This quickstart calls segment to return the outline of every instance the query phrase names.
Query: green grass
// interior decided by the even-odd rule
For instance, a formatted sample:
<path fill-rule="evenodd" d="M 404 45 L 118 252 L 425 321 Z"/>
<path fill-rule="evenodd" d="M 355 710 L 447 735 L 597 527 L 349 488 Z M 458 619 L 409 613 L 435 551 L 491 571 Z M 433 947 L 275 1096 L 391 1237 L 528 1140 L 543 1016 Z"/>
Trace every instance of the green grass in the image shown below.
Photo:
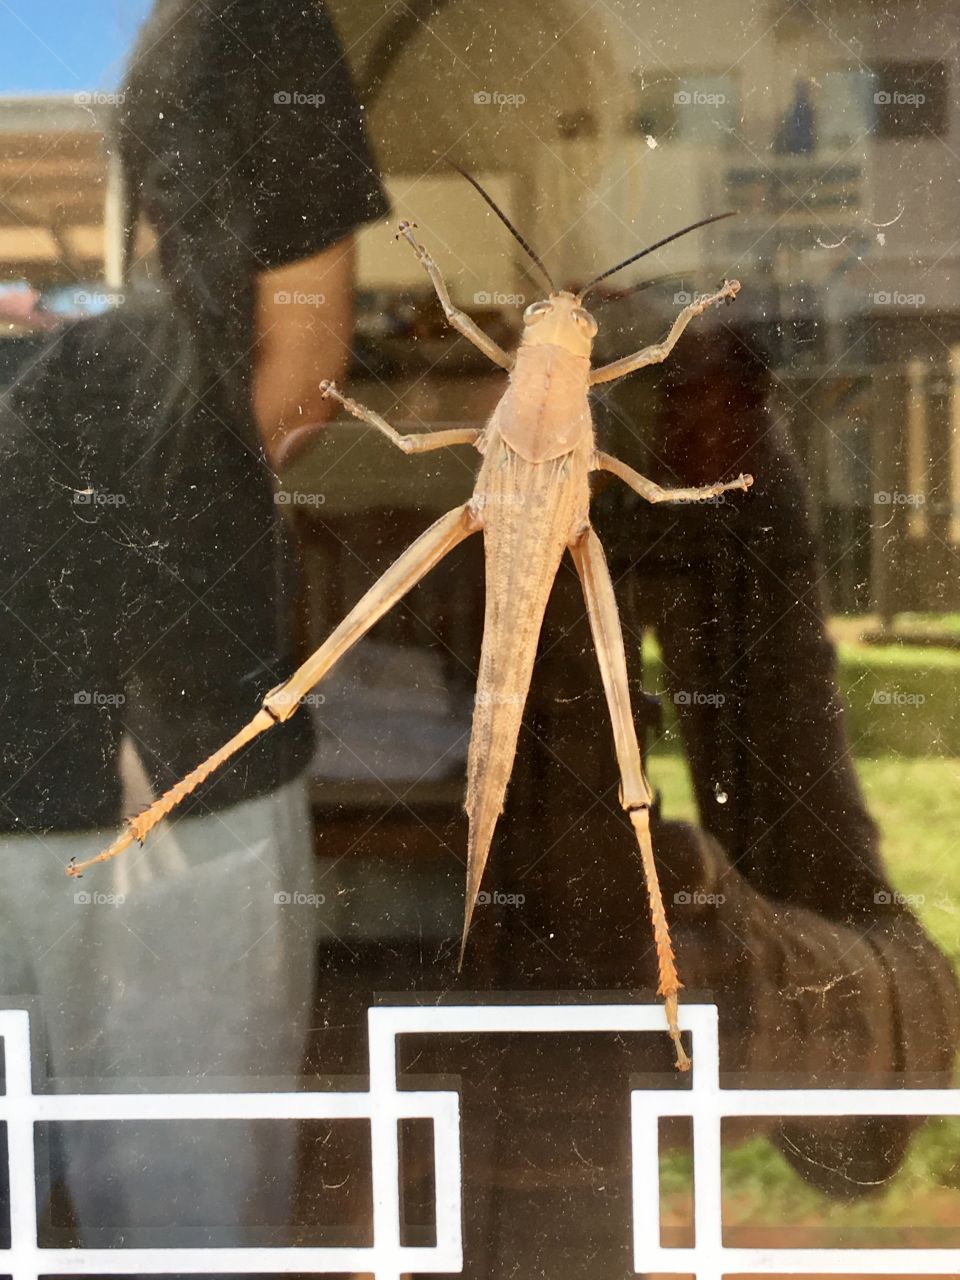
<path fill-rule="evenodd" d="M 960 860 L 958 856 L 958 833 L 960 829 L 960 758 L 918 760 L 907 758 L 883 758 L 858 760 L 857 765 L 870 810 L 881 829 L 885 856 L 894 885 L 901 893 L 917 895 L 917 911 L 934 940 L 952 957 L 960 974 Z"/>
<path fill-rule="evenodd" d="M 922 760 L 906 757 L 883 757 L 875 759 L 857 759 L 857 769 L 871 813 L 880 827 L 884 853 L 894 886 L 900 893 L 916 896 L 916 910 L 933 938 L 954 961 L 960 974 L 960 860 L 957 847 L 960 828 L 960 758 Z M 653 786 L 662 791 L 668 817 L 696 822 L 698 818 L 690 776 L 684 757 L 657 749 L 647 764 Z"/>
<path fill-rule="evenodd" d="M 960 651 L 922 646 L 890 645 L 878 646 L 841 642 L 838 646 L 838 684 L 846 704 L 848 732 L 858 757 L 900 755 L 920 757 L 960 757 L 960 709 L 957 694 L 960 671 Z M 644 639 L 643 664 L 645 688 L 662 696 L 668 730 L 675 724 L 674 708 L 667 690 L 666 674 L 658 647 L 652 637 Z M 664 747 L 679 750 L 679 736 L 671 733 Z"/>
<path fill-rule="evenodd" d="M 960 636 L 960 613 L 956 612 L 938 614 L 926 613 L 903 612 L 896 615 L 894 619 L 894 627 L 902 626 L 920 631 L 943 634 L 954 636 Z"/>
<path fill-rule="evenodd" d="M 850 738 L 859 757 L 897 754 L 921 757 L 960 756 L 960 716 L 958 712 L 957 687 L 960 670 L 960 651 L 917 646 L 872 646 L 844 643 L 839 646 L 839 684 L 847 707 Z"/>
<path fill-rule="evenodd" d="M 787 1229 L 789 1239 L 779 1238 L 776 1243 L 796 1247 L 960 1247 L 960 1119 L 942 1118 L 928 1121 L 914 1139 L 902 1168 L 879 1192 L 848 1204 L 831 1200 L 806 1184 L 767 1139 L 755 1138 L 736 1146 L 725 1145 L 722 1160 L 725 1238 L 730 1246 L 771 1242 L 771 1228 Z M 665 1225 L 687 1222 L 692 1160 L 689 1154 L 673 1152 L 661 1158 L 661 1175 Z"/>
<path fill-rule="evenodd" d="M 898 646 L 873 647 L 846 642 L 839 646 L 839 680 L 847 701 L 851 740 L 857 743 L 857 768 L 871 812 L 878 822 L 891 880 L 900 892 L 915 896 L 915 909 L 929 932 L 960 970 L 960 716 L 957 693 L 960 682 L 960 651 Z M 903 1167 L 886 1186 L 864 1199 L 847 1205 L 830 1200 L 806 1185 L 768 1141 L 758 1138 L 723 1152 L 725 1222 L 731 1232 L 729 1243 L 745 1242 L 751 1230 L 789 1228 L 787 1242 L 798 1247 L 830 1244 L 838 1247 L 911 1245 L 960 1246 L 960 1119 L 929 1120 L 915 1137 Z M 663 791 L 670 817 L 697 819 L 689 773 L 673 730 L 650 757 L 649 770 L 654 785 Z M 681 1221 L 690 1174 L 690 1157 L 674 1152 L 663 1159 L 664 1194 Z M 663 669 L 652 643 L 643 654 L 647 688 L 664 691 Z M 875 690 L 925 695 L 923 702 L 874 701 Z M 664 698 L 669 727 L 673 708 Z M 954 1228 L 947 1239 L 942 1229 Z"/>

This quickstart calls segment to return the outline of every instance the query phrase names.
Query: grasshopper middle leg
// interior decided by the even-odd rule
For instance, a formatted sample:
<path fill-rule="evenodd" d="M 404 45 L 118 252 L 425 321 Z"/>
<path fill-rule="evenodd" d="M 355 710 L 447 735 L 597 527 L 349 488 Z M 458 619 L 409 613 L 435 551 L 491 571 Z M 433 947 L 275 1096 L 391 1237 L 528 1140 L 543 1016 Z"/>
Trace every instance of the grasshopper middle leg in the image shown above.
<path fill-rule="evenodd" d="M 625 463 L 603 452 L 596 452 L 594 459 L 594 469 L 607 471 L 615 475 L 642 497 L 653 504 L 664 502 L 700 502 L 710 500 L 730 491 L 747 491 L 753 484 L 753 476 L 741 472 L 736 480 L 692 487 L 664 488 Z"/>
<path fill-rule="evenodd" d="M 659 972 L 658 994 L 664 998 L 669 1033 L 675 1044 L 678 1070 L 687 1071 L 691 1063 L 683 1047 L 678 1022 L 678 992 L 682 986 L 678 975 L 652 847 L 649 819 L 652 796 L 644 775 L 631 707 L 623 636 L 612 583 L 603 548 L 594 530 L 589 526 L 570 548 L 582 583 L 592 633 L 613 728 L 615 745 L 621 777 L 621 804 L 628 814 L 636 835 L 647 886 Z"/>
<path fill-rule="evenodd" d="M 386 436 L 388 440 L 407 454 L 420 453 L 461 444 L 476 444 L 482 432 L 479 428 L 464 427 L 407 435 L 402 435 L 381 415 L 347 396 L 343 395 L 332 381 L 324 380 L 319 384 L 322 396 L 334 398 L 354 417 L 369 424 Z"/>

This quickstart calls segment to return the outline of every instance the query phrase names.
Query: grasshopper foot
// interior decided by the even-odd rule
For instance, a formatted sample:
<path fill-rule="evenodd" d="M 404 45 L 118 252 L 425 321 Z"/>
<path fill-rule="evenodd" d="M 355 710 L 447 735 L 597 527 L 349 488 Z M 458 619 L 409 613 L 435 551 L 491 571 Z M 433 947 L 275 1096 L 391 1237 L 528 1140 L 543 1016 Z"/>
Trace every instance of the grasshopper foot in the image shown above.
<path fill-rule="evenodd" d="M 666 995 L 664 1000 L 670 1038 L 673 1040 L 677 1054 L 676 1069 L 681 1072 L 688 1072 L 691 1067 L 691 1060 L 684 1050 L 681 1039 L 681 1033 L 678 1026 L 678 1001 L 676 993 Z"/>

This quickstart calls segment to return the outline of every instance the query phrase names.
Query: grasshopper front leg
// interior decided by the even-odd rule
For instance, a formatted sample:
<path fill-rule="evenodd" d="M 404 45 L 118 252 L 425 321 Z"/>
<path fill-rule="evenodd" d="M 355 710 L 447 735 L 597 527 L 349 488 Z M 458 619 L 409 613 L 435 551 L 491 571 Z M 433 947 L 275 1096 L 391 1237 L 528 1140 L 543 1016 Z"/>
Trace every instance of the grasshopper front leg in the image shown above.
<path fill-rule="evenodd" d="M 592 633 L 613 728 L 616 752 L 621 776 L 620 802 L 628 814 L 636 835 L 647 887 L 659 972 L 658 994 L 664 999 L 669 1034 L 675 1044 L 677 1070 L 688 1071 L 691 1062 L 683 1047 L 678 1022 L 678 992 L 682 986 L 678 974 L 650 836 L 650 808 L 653 798 L 644 775 L 631 707 L 623 637 L 611 578 L 602 546 L 594 530 L 589 526 L 570 548 L 582 584 Z"/>
<path fill-rule="evenodd" d="M 414 223 L 403 221 L 399 225 L 399 232 L 411 245 L 433 284 L 447 320 L 458 332 L 491 359 L 494 363 L 507 370 L 513 370 L 515 358 L 506 352 L 464 313 L 453 305 L 445 282 L 439 269 L 429 253 L 416 239 L 413 234 Z"/>
<path fill-rule="evenodd" d="M 741 287 L 739 280 L 726 281 L 720 290 L 686 306 L 677 317 L 667 337 L 660 343 L 649 346 L 633 354 L 591 371 L 589 380 L 591 386 L 617 379 L 646 366 L 666 360 L 690 321 L 701 314 L 709 307 L 719 303 L 733 301 Z"/>

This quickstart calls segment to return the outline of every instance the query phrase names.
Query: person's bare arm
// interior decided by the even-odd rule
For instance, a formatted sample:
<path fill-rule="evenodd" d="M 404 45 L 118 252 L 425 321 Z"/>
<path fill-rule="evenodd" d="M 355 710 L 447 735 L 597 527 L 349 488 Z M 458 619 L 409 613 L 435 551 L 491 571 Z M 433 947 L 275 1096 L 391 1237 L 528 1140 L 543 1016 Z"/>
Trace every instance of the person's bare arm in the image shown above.
<path fill-rule="evenodd" d="M 320 253 L 260 274 L 257 285 L 253 396 L 255 420 L 269 460 L 274 467 L 286 457 L 300 436 L 329 419 L 338 406 L 320 393 L 320 382 L 342 378 L 347 368 L 352 330 L 355 257 L 353 237 L 346 237 Z"/>

